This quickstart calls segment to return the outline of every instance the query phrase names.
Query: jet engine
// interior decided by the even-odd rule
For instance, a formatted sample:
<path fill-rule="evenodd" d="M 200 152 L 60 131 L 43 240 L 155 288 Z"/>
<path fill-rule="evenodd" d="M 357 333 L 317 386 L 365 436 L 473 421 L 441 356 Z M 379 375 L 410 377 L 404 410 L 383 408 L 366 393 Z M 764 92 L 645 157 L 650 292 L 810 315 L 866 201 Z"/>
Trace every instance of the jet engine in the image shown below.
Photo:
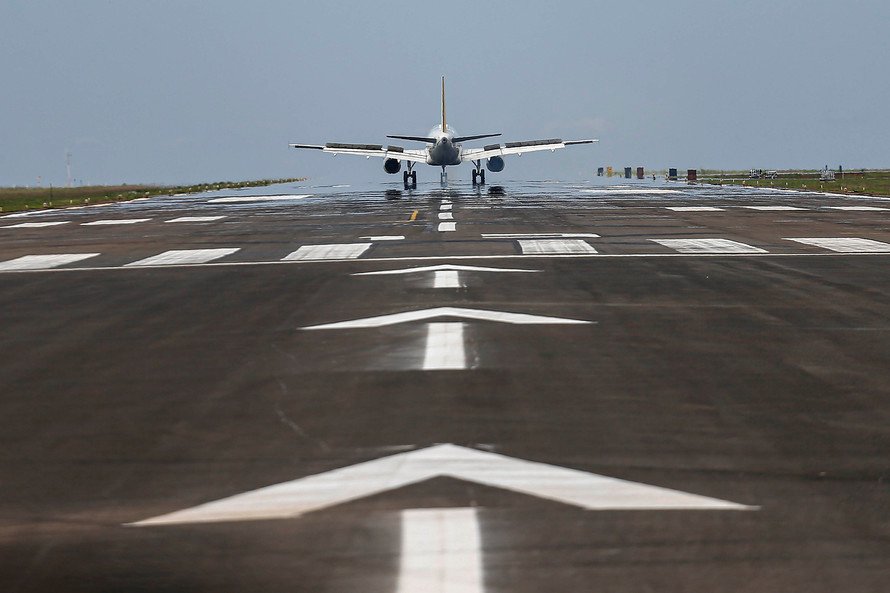
<path fill-rule="evenodd" d="M 496 172 L 500 172 L 505 168 L 505 163 L 502 157 L 498 156 L 494 156 L 487 160 L 486 166 L 489 171 Z"/>
<path fill-rule="evenodd" d="M 401 168 L 401 163 L 399 160 L 392 158 L 387 158 L 384 163 L 384 168 L 387 174 L 395 174 L 399 172 Z"/>

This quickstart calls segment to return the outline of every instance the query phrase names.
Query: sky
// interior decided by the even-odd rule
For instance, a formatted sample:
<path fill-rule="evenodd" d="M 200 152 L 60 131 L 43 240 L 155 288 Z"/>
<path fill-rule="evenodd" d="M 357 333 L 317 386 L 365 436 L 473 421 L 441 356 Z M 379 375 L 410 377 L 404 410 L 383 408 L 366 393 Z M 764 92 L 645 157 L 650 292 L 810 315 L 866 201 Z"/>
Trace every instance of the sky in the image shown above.
<path fill-rule="evenodd" d="M 65 153 L 69 152 L 76 183 L 179 183 L 306 176 L 316 182 L 389 181 L 380 161 L 289 149 L 288 142 L 387 142 L 385 134 L 425 135 L 439 120 L 439 76 L 447 77 L 448 121 L 462 135 L 502 131 L 502 141 L 558 137 L 566 139 L 600 138 L 599 144 L 509 158 L 503 178 L 581 180 L 593 177 L 597 166 L 747 169 L 752 168 L 890 167 L 890 36 L 890 4 L 884 0 L 789 0 L 505 1 L 405 2 L 401 1 L 85 0 L 0 0 L 0 186 L 66 183 Z M 420 166 L 418 178 L 438 178 L 436 168 Z M 449 173 L 470 179 L 469 164 Z"/>

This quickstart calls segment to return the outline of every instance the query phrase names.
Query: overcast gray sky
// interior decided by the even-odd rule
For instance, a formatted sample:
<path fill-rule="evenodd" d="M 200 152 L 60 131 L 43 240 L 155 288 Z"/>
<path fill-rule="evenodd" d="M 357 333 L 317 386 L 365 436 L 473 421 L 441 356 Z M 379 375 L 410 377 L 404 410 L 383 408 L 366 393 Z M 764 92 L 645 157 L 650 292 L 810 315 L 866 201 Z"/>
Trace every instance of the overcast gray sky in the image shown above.
<path fill-rule="evenodd" d="M 511 159 L 503 176 L 516 179 L 582 179 L 591 177 L 597 165 L 664 167 L 748 168 L 753 167 L 890 166 L 887 106 L 890 87 L 890 4 L 885 0 L 804 0 L 554 1 L 343 2 L 253 1 L 1 0 L 0 5 L 0 185 L 65 183 L 65 150 L 71 150 L 75 178 L 92 183 L 178 182 L 308 175 L 316 181 L 385 180 L 381 161 L 294 151 L 286 143 L 335 141 L 384 142 L 386 133 L 425 134 L 439 119 L 439 75 L 448 76 L 448 120 L 461 134 L 503 132 L 505 140 L 599 137 L 601 144 Z M 437 171 L 423 166 L 418 177 L 432 179 Z M 450 174 L 469 178 L 468 166 Z"/>

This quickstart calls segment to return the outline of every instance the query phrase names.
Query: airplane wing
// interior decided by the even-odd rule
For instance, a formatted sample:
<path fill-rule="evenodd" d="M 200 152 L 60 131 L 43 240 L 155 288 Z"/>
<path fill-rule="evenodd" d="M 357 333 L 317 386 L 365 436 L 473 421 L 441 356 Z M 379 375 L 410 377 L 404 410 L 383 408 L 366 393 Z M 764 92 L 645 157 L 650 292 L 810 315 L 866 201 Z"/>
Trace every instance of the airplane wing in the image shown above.
<path fill-rule="evenodd" d="M 462 160 L 476 160 L 498 156 L 515 155 L 520 155 L 524 153 L 529 152 L 548 150 L 552 151 L 573 145 L 594 143 L 599 141 L 596 139 L 565 141 L 558 139 L 548 139 L 544 140 L 539 140 L 519 142 L 509 142 L 503 145 L 497 144 L 487 145 L 482 148 L 474 148 L 464 149 L 461 154 Z"/>
<path fill-rule="evenodd" d="M 395 159 L 401 161 L 426 162 L 428 157 L 427 151 L 423 149 L 409 150 L 396 146 L 387 146 L 368 144 L 328 143 L 324 145 L 292 144 L 288 145 L 293 148 L 318 150 L 336 155 L 343 154 L 369 157 L 381 157 L 387 159 Z"/>

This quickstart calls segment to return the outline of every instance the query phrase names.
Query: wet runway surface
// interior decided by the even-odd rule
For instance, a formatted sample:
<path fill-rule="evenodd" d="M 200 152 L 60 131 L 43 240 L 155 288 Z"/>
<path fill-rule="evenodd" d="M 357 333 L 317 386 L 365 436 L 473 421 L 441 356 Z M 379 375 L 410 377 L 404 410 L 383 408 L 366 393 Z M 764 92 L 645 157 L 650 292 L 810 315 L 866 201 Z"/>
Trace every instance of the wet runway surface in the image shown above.
<path fill-rule="evenodd" d="M 536 592 L 544 590 L 622 591 L 885 591 L 890 568 L 890 200 L 695 185 L 503 182 L 503 186 L 429 185 L 409 193 L 394 186 L 340 187 L 285 186 L 0 217 L 0 591 L 127 591 Z"/>

